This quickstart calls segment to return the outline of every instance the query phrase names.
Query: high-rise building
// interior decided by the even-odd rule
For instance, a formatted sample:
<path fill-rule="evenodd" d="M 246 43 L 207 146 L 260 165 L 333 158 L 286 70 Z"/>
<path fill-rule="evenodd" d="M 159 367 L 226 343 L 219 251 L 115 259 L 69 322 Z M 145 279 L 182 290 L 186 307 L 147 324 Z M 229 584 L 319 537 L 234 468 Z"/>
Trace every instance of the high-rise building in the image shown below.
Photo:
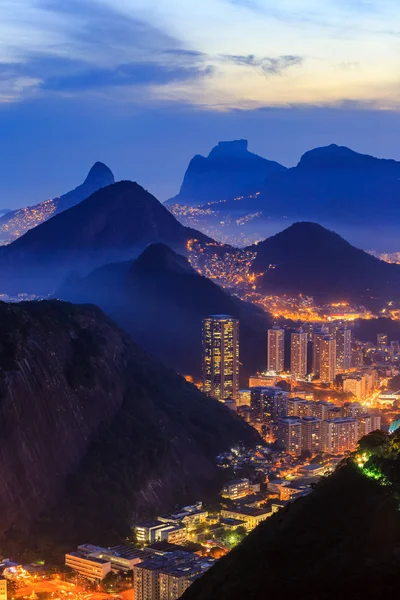
<path fill-rule="evenodd" d="M 353 418 L 347 417 L 343 418 L 330 419 L 322 422 L 322 441 L 323 451 L 327 453 L 336 455 L 355 450 L 358 439 L 358 421 Z"/>
<path fill-rule="evenodd" d="M 352 350 L 352 355 L 351 364 L 352 368 L 358 368 L 363 366 L 364 364 L 364 353 L 362 349 L 362 348 L 353 347 Z"/>
<path fill-rule="evenodd" d="M 344 327 L 339 327 L 336 332 L 336 369 L 337 373 L 341 373 L 346 371 L 351 368 L 352 357 L 351 338 L 351 329 Z"/>
<path fill-rule="evenodd" d="M 239 321 L 233 317 L 228 315 L 211 315 L 203 320 L 203 391 L 207 394 L 221 401 L 228 400 L 236 400 L 239 388 Z"/>
<path fill-rule="evenodd" d="M 377 336 L 377 345 L 378 347 L 382 347 L 387 346 L 388 342 L 388 337 L 386 334 L 382 333 L 378 333 Z"/>
<path fill-rule="evenodd" d="M 301 430 L 302 450 L 308 450 L 314 455 L 322 451 L 322 445 L 321 424 L 322 422 L 319 418 L 311 416 L 306 416 L 301 419 Z"/>
<path fill-rule="evenodd" d="M 302 448 L 302 420 L 297 417 L 286 417 L 278 419 L 278 424 L 277 441 L 280 448 L 286 452 L 293 455 L 297 455 L 301 454 Z"/>
<path fill-rule="evenodd" d="M 322 420 L 326 420 L 342 416 L 341 409 L 331 402 L 325 401 L 321 401 L 313 403 L 312 416 L 318 417 Z"/>
<path fill-rule="evenodd" d="M 346 402 L 343 406 L 343 416 L 345 417 L 360 418 L 360 417 L 365 415 L 366 414 L 366 410 L 364 406 L 358 402 Z"/>
<path fill-rule="evenodd" d="M 357 418 L 358 424 L 358 437 L 359 439 L 364 436 L 376 430 L 381 429 L 381 417 L 378 415 L 373 415 L 365 414 Z"/>
<path fill-rule="evenodd" d="M 278 418 L 287 416 L 288 404 L 288 397 L 289 393 L 284 391 L 277 387 L 255 387 L 251 389 L 251 400 L 252 422 L 255 423 L 269 423 L 272 421 L 276 421 Z"/>
<path fill-rule="evenodd" d="M 330 336 L 326 336 L 321 339 L 319 343 L 320 353 L 320 378 L 322 382 L 327 383 L 331 383 L 335 380 L 336 376 L 336 339 Z"/>
<path fill-rule="evenodd" d="M 326 336 L 328 332 L 326 327 L 320 327 L 314 331 L 313 338 L 313 373 L 315 377 L 320 377 L 320 343 L 322 339 Z"/>
<path fill-rule="evenodd" d="M 291 358 L 290 371 L 292 376 L 298 378 L 304 378 L 307 374 L 307 341 L 308 337 L 307 333 L 300 331 L 291 334 Z"/>
<path fill-rule="evenodd" d="M 272 372 L 279 373 L 284 371 L 284 330 L 275 326 L 274 328 L 268 330 L 267 339 L 267 371 Z"/>
<path fill-rule="evenodd" d="M 393 358 L 399 355 L 400 351 L 400 346 L 399 341 L 391 341 L 390 344 L 390 351 L 392 358 Z"/>
<path fill-rule="evenodd" d="M 290 416 L 302 417 L 307 416 L 312 416 L 313 414 L 314 402 L 301 398 L 295 397 L 293 398 L 288 398 L 288 402 L 287 415 Z"/>

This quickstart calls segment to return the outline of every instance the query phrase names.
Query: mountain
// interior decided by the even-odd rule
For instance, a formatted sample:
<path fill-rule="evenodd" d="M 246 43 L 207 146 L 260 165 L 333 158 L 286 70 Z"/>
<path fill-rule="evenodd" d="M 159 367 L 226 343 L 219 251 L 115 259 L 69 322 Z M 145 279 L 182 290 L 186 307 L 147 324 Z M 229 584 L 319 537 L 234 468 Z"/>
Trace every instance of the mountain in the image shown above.
<path fill-rule="evenodd" d="M 355 152 L 348 148 L 333 144 L 326 147 L 317 148 L 305 153 L 296 167 L 271 175 L 260 188 L 260 195 L 255 198 L 246 198 L 240 202 L 231 201 L 222 208 L 228 210 L 242 209 L 263 210 L 266 216 L 334 222 L 353 222 L 360 223 L 377 221 L 391 223 L 394 218 L 400 218 L 400 161 L 381 159 Z"/>
<path fill-rule="evenodd" d="M 149 352 L 180 373 L 190 374 L 199 380 L 201 373 L 201 351 L 202 319 L 209 314 L 230 314 L 240 319 L 240 340 L 243 382 L 247 385 L 247 376 L 265 367 L 265 333 L 270 323 L 269 317 L 251 305 L 232 296 L 212 281 L 199 275 L 190 265 L 186 258 L 177 254 L 163 243 L 150 245 L 135 261 L 107 265 L 96 270 L 86 277 L 80 279 L 70 278 L 60 289 L 56 296 L 65 300 L 82 303 L 90 302 L 97 304 Z"/>
<path fill-rule="evenodd" d="M 248 141 L 243 139 L 229 142 L 219 142 L 217 146 L 212 149 L 208 157 L 197 155 L 191 160 L 183 181 L 179 194 L 166 203 L 171 204 L 180 204 L 197 206 L 238 196 L 249 191 L 255 191 L 270 176 L 275 173 L 283 172 L 287 169 L 274 161 L 270 161 L 248 151 Z"/>
<path fill-rule="evenodd" d="M 82 274 L 108 262 L 123 260 L 136 257 L 149 243 L 162 241 L 179 250 L 184 251 L 188 240 L 195 237 L 200 241 L 210 241 L 207 237 L 196 231 L 181 225 L 169 211 L 153 196 L 136 183 L 128 181 L 122 181 L 101 189 L 79 204 L 63 212 L 29 231 L 23 236 L 7 246 L 0 248 L 0 275 L 2 292 L 31 292 L 42 295 L 51 293 L 58 287 L 68 273 L 74 270 Z"/>
<path fill-rule="evenodd" d="M 266 597 L 293 598 L 301 600 L 332 600 L 352 598 L 370 600 L 383 596 L 394 597 L 398 592 L 398 570 L 400 551 L 400 514 L 398 508 L 398 497 L 400 477 L 400 441 L 396 433 L 391 436 L 375 431 L 360 442 L 361 463 L 351 458 L 342 463 L 333 475 L 322 480 L 310 495 L 291 503 L 257 527 L 240 545 L 220 560 L 185 592 L 182 600 L 238 600 L 244 598 L 248 600 L 259 600 Z"/>
<path fill-rule="evenodd" d="M 59 197 L 44 201 L 35 205 L 11 211 L 0 211 L 4 214 L 0 219 L 0 242 L 9 242 L 14 240 L 21 236 L 30 229 L 49 219 L 49 218 L 66 210 L 77 204 L 99 189 L 114 183 L 114 177 L 111 171 L 107 166 L 100 162 L 96 162 L 92 167 L 83 183 L 73 190 Z"/>
<path fill-rule="evenodd" d="M 132 518 L 147 516 L 172 509 L 179 503 L 198 500 L 219 484 L 215 455 L 241 439 L 250 445 L 259 439 L 251 428 L 222 404 L 201 394 L 196 388 L 144 352 L 95 306 L 73 306 L 56 300 L 14 304 L 0 303 L 0 455 L 1 464 L 0 493 L 0 551 L 3 556 L 15 555 L 22 550 L 32 550 L 37 558 L 54 551 L 59 561 L 62 556 L 61 549 L 70 549 L 84 540 L 108 545 L 123 540 L 129 535 Z"/>
<path fill-rule="evenodd" d="M 252 266 L 253 272 L 261 274 L 257 281 L 258 288 L 269 293 L 307 294 L 322 300 L 335 301 L 351 301 L 368 302 L 372 297 L 386 300 L 398 297 L 400 293 L 400 266 L 384 262 L 359 249 L 355 248 L 337 234 L 315 223 L 298 222 L 281 232 L 247 249 L 256 252 L 256 258 Z"/>

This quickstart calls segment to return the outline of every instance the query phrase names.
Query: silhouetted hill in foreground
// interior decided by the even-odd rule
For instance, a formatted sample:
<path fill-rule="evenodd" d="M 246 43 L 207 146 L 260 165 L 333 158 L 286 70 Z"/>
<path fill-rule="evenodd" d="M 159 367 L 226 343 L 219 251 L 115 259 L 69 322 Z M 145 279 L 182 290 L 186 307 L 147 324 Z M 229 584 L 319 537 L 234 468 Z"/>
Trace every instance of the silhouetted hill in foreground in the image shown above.
<path fill-rule="evenodd" d="M 81 274 L 87 274 L 92 269 L 109 262 L 134 258 L 149 244 L 155 242 L 163 242 L 178 250 L 184 251 L 188 239 L 195 237 L 199 240 L 209 240 L 206 236 L 180 224 L 170 212 L 153 196 L 136 183 L 128 181 L 122 181 L 99 190 L 84 201 L 31 230 L 10 245 L 0 248 L 0 278 L 2 292 L 30 292 L 42 294 L 48 294 L 56 290 L 67 274 L 74 270 Z"/>
<path fill-rule="evenodd" d="M 210 202 L 232 198 L 257 188 L 272 174 L 286 171 L 285 167 L 276 162 L 265 159 L 247 150 L 247 140 L 236 140 L 227 142 L 221 142 L 212 149 L 208 157 L 197 155 L 191 160 L 185 175 L 179 194 L 169 200 L 168 204 L 200 205 Z"/>
<path fill-rule="evenodd" d="M 112 172 L 107 166 L 100 162 L 96 162 L 90 170 L 84 182 L 73 190 L 59 197 L 44 201 L 35 205 L 26 207 L 12 211 L 5 210 L 0 212 L 3 216 L 0 217 L 0 241 L 12 241 L 21 236 L 33 227 L 47 220 L 51 217 L 64 211 L 74 206 L 101 188 L 110 185 L 114 183 L 114 177 Z"/>
<path fill-rule="evenodd" d="M 184 600 L 258 600 L 268 597 L 304 600 L 333 600 L 342 599 L 369 600 L 386 596 L 397 597 L 399 584 L 400 540 L 399 485 L 400 481 L 400 442 L 397 433 L 390 438 L 379 431 L 362 440 L 360 453 L 369 457 L 362 470 L 351 458 L 331 476 L 319 484 L 311 494 L 290 504 L 260 525 L 235 549 L 192 585 L 183 596 Z"/>
<path fill-rule="evenodd" d="M 62 561 L 62 552 L 85 540 L 106 545 L 123 541 L 131 532 L 131 522 L 134 517 L 151 515 L 173 509 L 178 504 L 203 498 L 220 483 L 215 455 L 239 440 L 251 443 L 258 439 L 254 431 L 222 404 L 201 394 L 196 388 L 144 352 L 95 306 L 78 306 L 53 300 L 34 303 L 0 304 L 0 457 L 1 465 L 0 492 L 0 553 L 7 556 L 31 550 L 36 557 L 50 554 L 56 548 L 55 558 Z"/>
<path fill-rule="evenodd" d="M 315 223 L 299 222 L 279 233 L 249 248 L 258 254 L 252 266 L 253 272 L 262 274 L 257 284 L 262 291 L 273 293 L 304 294 L 331 301 L 350 300 L 368 303 L 372 297 L 387 300 L 398 297 L 400 293 L 400 266 L 384 262 L 351 245 L 337 234 Z"/>
<path fill-rule="evenodd" d="M 75 302 L 92 302 L 100 306 L 139 343 L 149 352 L 179 372 L 191 374 L 198 378 L 201 373 L 201 346 L 202 318 L 210 314 L 221 313 L 230 314 L 240 319 L 240 337 L 243 382 L 247 383 L 246 377 L 253 372 L 265 367 L 265 334 L 270 321 L 268 316 L 251 305 L 234 298 L 212 281 L 199 275 L 190 265 L 185 257 L 179 255 L 163 244 L 152 244 L 135 261 L 106 265 L 82 279 L 69 279 L 57 294 L 60 298 Z"/>

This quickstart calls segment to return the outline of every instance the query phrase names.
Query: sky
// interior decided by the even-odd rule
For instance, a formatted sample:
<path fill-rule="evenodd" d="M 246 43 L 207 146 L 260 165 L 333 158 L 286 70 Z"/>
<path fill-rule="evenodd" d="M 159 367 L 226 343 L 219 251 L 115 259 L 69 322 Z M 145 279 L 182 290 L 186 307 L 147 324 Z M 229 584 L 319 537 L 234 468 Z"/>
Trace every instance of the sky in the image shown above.
<path fill-rule="evenodd" d="M 134 179 L 163 201 L 178 192 L 188 162 L 195 153 L 207 154 L 219 140 L 247 138 L 250 150 L 291 167 L 308 148 L 334 143 L 346 145 L 358 151 L 400 160 L 400 2 L 394 0 L 188 0 L 0 0 L 0 208 L 22 206 L 61 194 L 80 184 L 96 159 L 105 162 L 114 172 L 116 179 Z"/>

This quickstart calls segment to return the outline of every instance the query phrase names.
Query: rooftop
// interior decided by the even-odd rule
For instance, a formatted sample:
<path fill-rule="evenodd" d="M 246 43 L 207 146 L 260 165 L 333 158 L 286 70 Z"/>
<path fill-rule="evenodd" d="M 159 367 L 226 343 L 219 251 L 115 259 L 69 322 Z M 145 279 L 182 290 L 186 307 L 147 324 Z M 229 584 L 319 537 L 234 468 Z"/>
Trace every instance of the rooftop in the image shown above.
<path fill-rule="evenodd" d="M 110 562 L 109 560 L 99 558 L 90 556 L 90 557 L 81 552 L 75 551 L 74 552 L 70 552 L 65 555 L 67 556 L 65 557 L 70 556 L 81 559 L 87 560 L 87 561 L 99 564 L 106 564 Z"/>

